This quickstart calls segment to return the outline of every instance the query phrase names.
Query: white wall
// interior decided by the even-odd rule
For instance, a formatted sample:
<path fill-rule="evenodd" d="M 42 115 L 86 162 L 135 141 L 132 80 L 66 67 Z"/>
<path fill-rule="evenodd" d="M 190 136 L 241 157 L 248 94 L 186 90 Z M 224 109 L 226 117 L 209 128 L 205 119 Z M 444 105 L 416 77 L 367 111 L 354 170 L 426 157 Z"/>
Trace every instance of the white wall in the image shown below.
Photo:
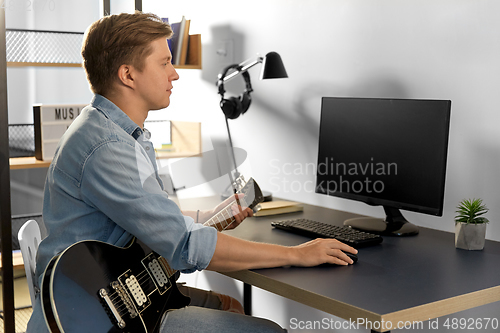
<path fill-rule="evenodd" d="M 245 167 L 264 189 L 272 190 L 275 196 L 368 215 L 381 216 L 383 209 L 346 200 L 318 195 L 309 190 L 295 191 L 315 179 L 312 173 L 287 174 L 291 165 L 299 167 L 316 161 L 321 96 L 343 96 L 452 99 L 452 117 L 444 214 L 442 218 L 406 212 L 404 216 L 419 225 L 452 232 L 455 206 L 462 198 L 481 197 L 490 208 L 487 238 L 500 241 L 499 182 L 496 172 L 500 169 L 500 134 L 497 129 L 500 119 L 497 98 L 500 81 L 500 14 L 500 2 L 483 0 L 410 0 L 406 1 L 318 0 L 256 0 L 249 2 L 222 0 L 206 1 L 202 0 L 178 1 L 143 0 L 143 9 L 175 21 L 184 15 L 191 20 L 191 33 L 202 33 L 203 53 L 203 70 L 179 70 L 180 80 L 174 83 L 172 102 L 168 110 L 155 112 L 150 118 L 202 121 L 204 150 L 211 150 L 211 138 L 225 137 L 225 125 L 214 83 L 219 70 L 229 63 L 237 63 L 261 53 L 276 51 L 281 54 L 289 75 L 287 80 L 258 81 L 258 67 L 250 70 L 254 89 L 252 106 L 247 114 L 230 123 L 235 145 L 249 152 Z M 52 70 L 9 69 L 9 118 L 30 119 L 32 103 L 89 102 L 90 95 L 82 69 Z M 6 13 L 7 27 L 82 31 L 100 15 L 98 2 L 58 0 L 56 4 L 57 13 L 45 12 L 35 13 L 33 18 Z M 285 327 L 292 316 L 310 320 L 324 318 L 326 314 L 264 292 L 255 290 L 254 313 L 277 321 Z M 241 294 L 241 286 L 212 273 L 187 276 L 191 282 L 201 287 L 217 289 L 236 295 Z M 498 304 L 459 314 L 455 317 L 493 317 L 498 315 Z M 215 55 L 224 40 L 233 44 L 231 60 Z M 133 1 L 115 1 L 111 3 L 112 13 L 131 10 Z M 215 193 L 218 189 L 204 187 L 179 192 L 180 196 Z M 36 85 L 30 83 L 34 74 Z M 12 81 L 14 77 L 21 77 L 20 81 Z M 242 86 L 234 83 L 229 88 Z"/>

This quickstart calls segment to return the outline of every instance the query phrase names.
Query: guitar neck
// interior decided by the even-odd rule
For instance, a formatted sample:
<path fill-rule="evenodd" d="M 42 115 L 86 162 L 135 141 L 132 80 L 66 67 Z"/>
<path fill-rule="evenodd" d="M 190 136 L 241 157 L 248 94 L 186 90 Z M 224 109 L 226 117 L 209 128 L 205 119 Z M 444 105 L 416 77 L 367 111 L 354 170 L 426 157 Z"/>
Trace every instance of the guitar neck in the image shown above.
<path fill-rule="evenodd" d="M 207 226 L 211 226 L 215 228 L 220 232 L 228 228 L 235 220 L 232 212 L 232 208 L 233 204 L 232 202 L 202 225 Z M 253 209 L 245 202 L 244 198 L 240 198 L 238 204 L 243 207 L 249 207 Z"/>
<path fill-rule="evenodd" d="M 238 205 L 242 207 L 247 207 L 252 209 L 264 200 L 261 190 L 257 183 L 251 177 L 248 182 L 245 183 L 237 193 L 242 193 L 246 195 L 241 198 L 235 200 Z M 205 226 L 211 226 L 215 228 L 219 231 L 222 231 L 228 228 L 235 220 L 232 210 L 233 210 L 234 201 L 233 201 L 223 209 L 214 216 L 204 223 Z M 252 201 L 248 204 L 245 199 L 251 199 Z"/>

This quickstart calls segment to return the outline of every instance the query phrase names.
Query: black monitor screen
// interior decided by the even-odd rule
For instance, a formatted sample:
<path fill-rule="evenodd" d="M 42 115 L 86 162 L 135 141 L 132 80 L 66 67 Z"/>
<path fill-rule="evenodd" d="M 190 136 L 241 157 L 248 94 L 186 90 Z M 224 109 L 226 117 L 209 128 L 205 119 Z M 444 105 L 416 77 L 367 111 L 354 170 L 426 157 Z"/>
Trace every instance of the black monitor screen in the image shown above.
<path fill-rule="evenodd" d="M 317 172 L 316 192 L 364 202 L 368 204 L 407 210 L 441 216 L 443 208 L 447 153 L 451 101 L 445 100 L 380 99 L 370 98 L 346 98 L 324 97 L 322 101 Z"/>

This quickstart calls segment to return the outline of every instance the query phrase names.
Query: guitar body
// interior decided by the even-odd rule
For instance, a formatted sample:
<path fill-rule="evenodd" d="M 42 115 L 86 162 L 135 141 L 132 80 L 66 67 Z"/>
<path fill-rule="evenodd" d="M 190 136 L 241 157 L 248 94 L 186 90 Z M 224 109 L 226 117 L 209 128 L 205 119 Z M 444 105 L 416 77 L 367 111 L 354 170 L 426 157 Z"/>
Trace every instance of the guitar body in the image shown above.
<path fill-rule="evenodd" d="M 82 241 L 71 246 L 51 260 L 44 274 L 41 291 L 42 306 L 47 324 L 52 332 L 154 332 L 158 330 L 161 319 L 165 310 L 179 308 L 189 305 L 190 299 L 182 294 L 177 288 L 172 270 L 163 263 L 157 264 L 164 260 L 142 243 L 135 241 L 125 249 L 97 241 Z"/>

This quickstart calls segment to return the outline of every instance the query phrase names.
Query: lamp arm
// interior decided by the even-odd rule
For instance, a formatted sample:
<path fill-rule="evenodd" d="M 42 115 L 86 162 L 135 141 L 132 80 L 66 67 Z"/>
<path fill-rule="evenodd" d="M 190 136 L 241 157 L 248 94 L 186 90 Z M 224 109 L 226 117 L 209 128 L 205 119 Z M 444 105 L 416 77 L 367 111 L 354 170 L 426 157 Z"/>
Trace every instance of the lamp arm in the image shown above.
<path fill-rule="evenodd" d="M 232 158 L 234 166 L 235 174 L 235 178 L 238 178 L 240 175 L 238 171 L 237 166 L 234 150 L 233 144 L 229 127 L 228 119 L 229 118 L 225 117 L 227 131 L 228 133 L 229 142 L 230 146 L 230 154 Z M 231 174 L 231 171 L 229 171 L 229 175 L 231 182 L 232 185 L 233 181 Z"/>
<path fill-rule="evenodd" d="M 248 60 L 245 61 L 239 64 L 240 68 L 239 69 L 224 77 L 223 80 L 224 83 L 234 78 L 240 74 L 248 70 L 258 64 L 263 62 L 263 57 L 257 57 L 257 59 L 247 64 L 245 64 Z"/>

